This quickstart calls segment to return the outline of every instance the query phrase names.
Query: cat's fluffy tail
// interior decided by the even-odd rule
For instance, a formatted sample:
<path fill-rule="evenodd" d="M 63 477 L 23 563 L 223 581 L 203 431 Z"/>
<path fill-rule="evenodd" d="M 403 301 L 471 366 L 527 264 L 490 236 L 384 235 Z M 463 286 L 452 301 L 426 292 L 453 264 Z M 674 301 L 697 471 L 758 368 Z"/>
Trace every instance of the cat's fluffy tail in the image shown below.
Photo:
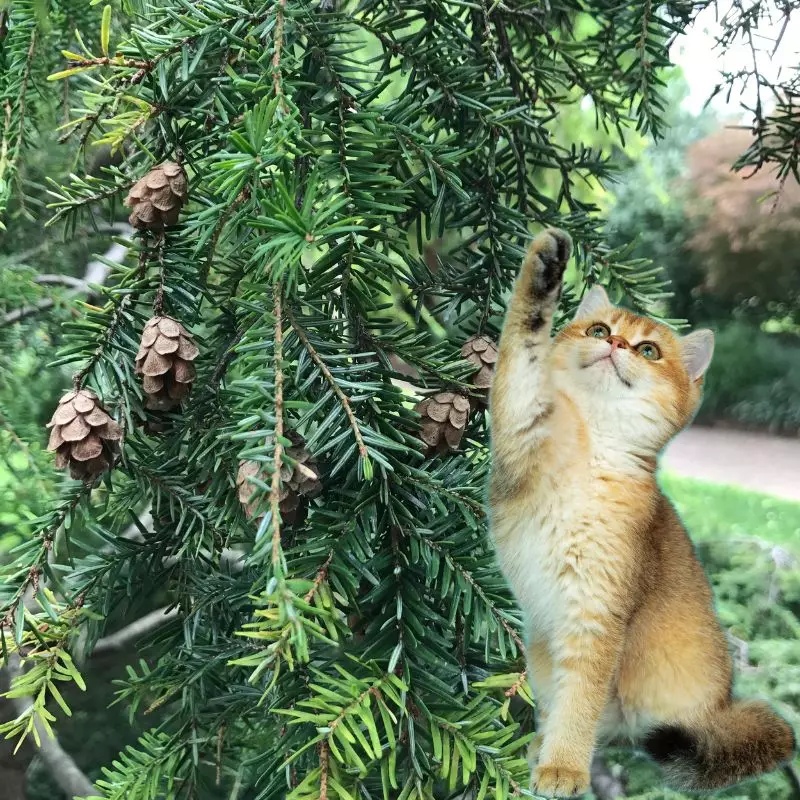
<path fill-rule="evenodd" d="M 653 730 L 643 744 L 650 756 L 660 764 L 670 785 L 681 790 L 709 790 L 722 788 L 774 769 L 792 757 L 796 749 L 796 741 L 792 728 L 765 703 L 757 701 L 735 701 L 710 717 L 702 726 L 663 725 Z"/>

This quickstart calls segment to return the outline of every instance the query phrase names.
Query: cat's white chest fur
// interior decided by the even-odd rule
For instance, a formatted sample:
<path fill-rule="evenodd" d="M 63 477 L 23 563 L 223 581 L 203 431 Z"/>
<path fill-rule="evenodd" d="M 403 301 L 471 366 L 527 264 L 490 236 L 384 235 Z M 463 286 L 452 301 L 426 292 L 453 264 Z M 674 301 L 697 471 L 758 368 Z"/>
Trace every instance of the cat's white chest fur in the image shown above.
<path fill-rule="evenodd" d="M 500 565 L 525 616 L 526 632 L 529 636 L 550 638 L 571 633 L 602 632 L 598 622 L 611 610 L 621 554 L 612 531 L 614 521 L 608 519 L 608 508 L 602 496 L 602 486 L 597 488 L 587 474 L 576 476 L 574 472 L 551 476 L 517 507 L 517 513 L 505 517 L 502 513 L 497 516 L 493 529 Z"/>

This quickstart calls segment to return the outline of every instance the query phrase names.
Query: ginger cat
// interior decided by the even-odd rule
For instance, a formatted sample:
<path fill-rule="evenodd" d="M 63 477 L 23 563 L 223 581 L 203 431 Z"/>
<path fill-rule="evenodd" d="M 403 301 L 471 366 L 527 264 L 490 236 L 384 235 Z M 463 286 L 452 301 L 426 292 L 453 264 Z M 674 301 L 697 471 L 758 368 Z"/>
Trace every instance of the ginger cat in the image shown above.
<path fill-rule="evenodd" d="M 529 676 L 537 703 L 537 738 L 531 748 L 533 794 L 549 797 L 571 797 L 589 790 L 591 757 L 597 741 L 624 740 L 642 745 L 663 768 L 669 784 L 689 791 L 720 788 L 772 769 L 791 757 L 796 745 L 791 727 L 765 703 L 733 699 L 732 666 L 726 639 L 714 612 L 710 587 L 679 517 L 660 490 L 655 477 L 657 456 L 666 443 L 690 421 L 700 402 L 702 378 L 713 353 L 713 333 L 701 329 L 680 338 L 663 324 L 612 305 L 602 287 L 587 293 L 573 321 L 551 340 L 551 326 L 572 244 L 566 232 L 550 228 L 533 241 L 523 263 L 507 313 L 491 395 L 493 470 L 490 487 L 491 527 L 500 562 L 525 617 Z"/>

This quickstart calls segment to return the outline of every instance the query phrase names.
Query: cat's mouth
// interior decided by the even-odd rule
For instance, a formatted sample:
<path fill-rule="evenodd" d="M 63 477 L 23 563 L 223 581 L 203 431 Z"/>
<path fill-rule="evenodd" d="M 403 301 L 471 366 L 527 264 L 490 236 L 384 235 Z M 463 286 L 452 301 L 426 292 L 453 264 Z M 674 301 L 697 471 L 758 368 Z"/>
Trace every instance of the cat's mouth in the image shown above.
<path fill-rule="evenodd" d="M 600 356 L 591 360 L 583 365 L 583 368 L 588 368 L 604 361 L 609 361 L 621 382 L 628 388 L 632 388 L 632 384 L 622 375 L 616 362 L 612 356 L 613 351 L 605 355 Z"/>

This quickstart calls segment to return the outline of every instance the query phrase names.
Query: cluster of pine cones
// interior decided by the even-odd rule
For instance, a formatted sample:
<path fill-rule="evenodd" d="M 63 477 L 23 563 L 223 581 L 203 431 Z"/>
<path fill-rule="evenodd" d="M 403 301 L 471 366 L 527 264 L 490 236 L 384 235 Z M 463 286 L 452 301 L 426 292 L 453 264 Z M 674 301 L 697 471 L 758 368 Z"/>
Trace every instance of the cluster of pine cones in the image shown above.
<path fill-rule="evenodd" d="M 92 480 L 113 466 L 122 436 L 121 428 L 104 407 L 97 395 L 89 390 L 78 387 L 62 397 L 48 427 L 52 428 L 48 449 L 56 452 L 56 467 L 68 469 L 74 479 Z M 195 378 L 194 361 L 199 352 L 193 338 L 180 322 L 168 316 L 158 315 L 147 322 L 143 330 L 140 347 L 135 360 L 135 374 L 142 375 L 146 408 L 159 411 L 171 410 L 178 406 L 187 395 Z M 167 161 L 154 167 L 132 187 L 124 203 L 132 209 L 129 220 L 135 228 L 159 231 L 177 223 L 180 211 L 189 194 L 186 173 L 179 164 Z"/>
<path fill-rule="evenodd" d="M 61 398 L 48 426 L 51 430 L 48 449 L 56 452 L 56 467 L 67 468 L 74 479 L 92 480 L 113 466 L 123 432 L 93 391 L 77 387 Z M 145 324 L 135 362 L 135 374 L 141 375 L 146 408 L 157 411 L 168 411 L 179 407 L 190 391 L 196 374 L 193 362 L 200 353 L 193 337 L 177 319 L 159 313 Z M 486 404 L 497 355 L 496 343 L 485 335 L 474 335 L 464 343 L 460 354 L 474 365 L 473 390 L 469 395 L 451 391 L 438 392 L 424 399 L 415 407 L 421 418 L 419 435 L 431 454 L 445 454 L 459 448 L 471 411 Z M 153 168 L 131 188 L 125 203 L 131 210 L 129 221 L 134 228 L 159 232 L 176 224 L 188 194 L 187 177 L 181 165 L 167 161 Z M 322 491 L 318 467 L 300 435 L 290 431 L 285 435 L 293 443 L 286 450 L 281 473 L 279 508 L 283 522 L 291 524 L 304 520 L 308 501 Z M 269 483 L 269 476 L 258 461 L 242 461 L 239 467 L 237 478 L 238 495 L 248 517 L 260 520 L 265 512 L 263 491 L 256 496 L 259 484 Z"/>
<path fill-rule="evenodd" d="M 449 391 L 439 392 L 425 398 L 414 407 L 420 415 L 420 437 L 426 446 L 428 455 L 444 455 L 455 450 L 459 447 L 471 412 L 477 408 L 486 407 L 498 352 L 496 343 L 486 335 L 478 334 L 467 339 L 461 350 L 461 356 L 472 363 L 476 369 L 471 381 L 475 390 L 469 396 L 456 392 Z"/>
<path fill-rule="evenodd" d="M 68 469 L 74 479 L 92 480 L 113 466 L 122 436 L 121 428 L 104 407 L 96 394 L 88 389 L 77 388 L 62 397 L 48 426 L 51 430 L 48 449 L 56 452 L 56 467 Z M 199 352 L 193 337 L 180 321 L 159 313 L 145 324 L 135 362 L 135 374 L 141 376 L 146 408 L 155 411 L 168 411 L 179 407 L 190 391 L 196 375 L 194 364 Z M 175 162 L 164 162 L 153 168 L 132 187 L 124 203 L 132 209 L 128 220 L 134 228 L 160 233 L 165 228 L 176 224 L 188 194 L 188 182 L 183 168 Z M 308 500 L 318 495 L 322 490 L 318 467 L 299 434 L 289 431 L 285 436 L 293 443 L 286 450 L 281 472 L 279 507 L 283 522 L 290 525 L 305 519 Z M 263 483 L 270 479 L 259 462 L 242 461 L 237 476 L 238 495 L 248 517 L 259 520 L 263 517 L 265 498 L 255 496 L 258 488 L 251 478 Z"/>

